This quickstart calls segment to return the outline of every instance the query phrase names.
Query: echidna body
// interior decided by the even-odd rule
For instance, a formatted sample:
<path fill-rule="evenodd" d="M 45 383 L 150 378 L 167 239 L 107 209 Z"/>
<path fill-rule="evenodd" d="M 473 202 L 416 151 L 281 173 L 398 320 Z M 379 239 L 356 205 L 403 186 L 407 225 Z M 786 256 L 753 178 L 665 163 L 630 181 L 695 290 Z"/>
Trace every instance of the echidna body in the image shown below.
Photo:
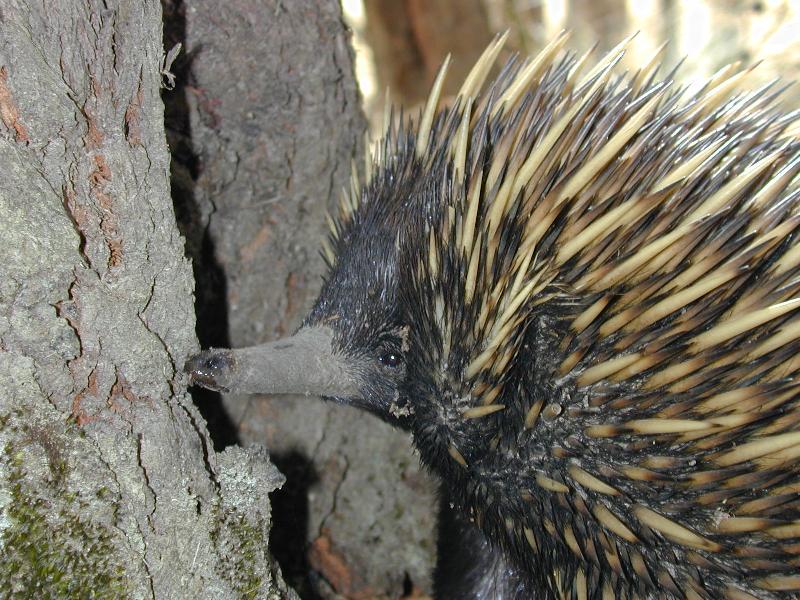
<path fill-rule="evenodd" d="M 211 350 L 196 356 L 187 367 L 196 382 L 219 389 L 318 394 L 359 406 L 410 430 L 423 462 L 441 477 L 449 502 L 499 549 L 519 582 L 509 595 L 540 598 L 794 598 L 800 596 L 800 312 L 800 147 L 796 114 L 785 114 L 774 105 L 774 85 L 751 92 L 736 91 L 747 71 L 722 70 L 693 96 L 654 76 L 656 62 L 632 76 L 613 74 L 625 43 L 585 74 L 574 54 L 558 58 L 566 37 L 562 35 L 533 60 L 509 62 L 494 81 L 483 85 L 504 39 L 490 45 L 450 107 L 438 108 L 444 65 L 420 121 L 390 125 L 369 166 L 367 180 L 344 197 L 326 254 L 332 268 L 316 305 L 294 338 L 243 350 Z"/>

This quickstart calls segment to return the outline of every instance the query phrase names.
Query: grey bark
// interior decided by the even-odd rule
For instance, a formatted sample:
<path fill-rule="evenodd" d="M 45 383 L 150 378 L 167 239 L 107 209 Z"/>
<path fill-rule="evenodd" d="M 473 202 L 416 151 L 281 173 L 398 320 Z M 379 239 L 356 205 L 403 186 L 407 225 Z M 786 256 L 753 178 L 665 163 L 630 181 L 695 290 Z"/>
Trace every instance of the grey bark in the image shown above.
<path fill-rule="evenodd" d="M 180 368 L 186 356 L 197 348 L 192 301 L 193 280 L 169 199 L 169 158 L 163 127 L 163 106 L 159 96 L 163 65 L 161 6 L 156 0 L 82 0 L 34 2 L 10 0 L 0 10 L 0 230 L 0 458 L 0 589 L 6 597 L 263 598 L 291 597 L 268 555 L 269 493 L 283 481 L 262 450 L 231 449 L 215 455 L 203 421 L 187 395 Z"/>
<path fill-rule="evenodd" d="M 318 251 L 326 230 L 324 212 L 337 202 L 342 185 L 347 184 L 353 159 L 361 165 L 360 148 L 365 125 L 353 72 L 349 38 L 337 0 L 242 0 L 222 5 L 216 0 L 186 0 L 166 3 L 168 38 L 185 43 L 184 58 L 175 63 L 179 88 L 165 96 L 173 161 L 173 193 L 198 278 L 198 331 L 203 346 L 243 347 L 284 337 L 296 330 L 318 292 L 324 267 Z M 264 442 L 289 481 L 273 498 L 275 525 L 270 546 L 281 556 L 287 580 L 305 589 L 310 568 L 320 574 L 316 594 L 327 589 L 349 597 L 401 593 L 406 571 L 414 583 L 427 588 L 434 553 L 432 484 L 420 470 L 407 436 L 363 413 L 314 400 L 227 395 L 222 399 L 196 394 L 218 444 Z"/>

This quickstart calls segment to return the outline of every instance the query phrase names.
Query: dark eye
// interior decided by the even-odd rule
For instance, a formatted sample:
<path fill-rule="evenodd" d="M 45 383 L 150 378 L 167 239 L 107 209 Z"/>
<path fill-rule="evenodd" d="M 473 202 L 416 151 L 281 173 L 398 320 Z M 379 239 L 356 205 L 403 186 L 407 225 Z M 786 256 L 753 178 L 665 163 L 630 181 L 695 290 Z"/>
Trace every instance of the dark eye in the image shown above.
<path fill-rule="evenodd" d="M 379 360 L 383 365 L 391 368 L 395 368 L 399 366 L 402 362 L 402 358 L 400 354 L 392 352 L 387 352 L 380 355 Z"/>

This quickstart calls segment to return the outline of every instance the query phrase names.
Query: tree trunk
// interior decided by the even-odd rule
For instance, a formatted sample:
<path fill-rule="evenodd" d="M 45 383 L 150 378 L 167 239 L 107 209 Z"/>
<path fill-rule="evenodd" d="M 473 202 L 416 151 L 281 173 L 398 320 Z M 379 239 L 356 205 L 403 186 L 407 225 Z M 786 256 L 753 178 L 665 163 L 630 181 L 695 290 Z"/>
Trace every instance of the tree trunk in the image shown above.
<path fill-rule="evenodd" d="M 0 181 L 0 390 L 0 589 L 11 597 L 252 598 L 295 596 L 284 586 L 266 550 L 270 517 L 268 494 L 284 480 L 260 449 L 231 449 L 216 455 L 202 419 L 187 394 L 180 366 L 196 345 L 192 300 L 193 282 L 169 196 L 170 158 L 165 141 L 160 87 L 164 76 L 161 7 L 156 0 L 63 0 L 35 3 L 14 0 L 4 3 L 0 22 L 0 159 L 4 174 Z"/>
<path fill-rule="evenodd" d="M 197 277 L 198 332 L 202 346 L 246 346 L 284 336 L 296 328 L 316 298 L 324 268 L 318 251 L 326 233 L 325 208 L 334 206 L 355 162 L 361 167 L 360 150 L 365 127 L 353 71 L 349 36 L 336 0 L 241 0 L 221 8 L 218 0 L 172 0 L 165 3 L 167 47 L 181 41 L 186 49 L 175 65 L 178 88 L 165 94 L 168 134 L 173 152 L 173 195 Z M 432 486 L 412 454 L 408 437 L 364 413 L 307 399 L 238 397 L 196 393 L 218 448 L 233 443 L 265 442 L 278 466 L 288 477 L 287 485 L 273 496 L 274 527 L 270 544 L 291 584 L 307 595 L 331 590 L 348 597 L 402 593 L 406 572 L 414 584 L 428 587 L 434 552 Z M 306 576 L 315 570 L 314 591 Z"/>

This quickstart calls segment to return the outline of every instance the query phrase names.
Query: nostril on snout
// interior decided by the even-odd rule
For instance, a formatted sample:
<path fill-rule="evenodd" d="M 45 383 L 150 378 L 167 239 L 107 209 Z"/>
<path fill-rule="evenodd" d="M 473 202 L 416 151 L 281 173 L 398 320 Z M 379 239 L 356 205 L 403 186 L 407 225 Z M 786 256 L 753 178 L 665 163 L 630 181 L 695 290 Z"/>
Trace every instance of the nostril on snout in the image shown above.
<path fill-rule="evenodd" d="M 227 352 L 216 351 L 218 352 L 209 352 L 207 356 L 204 357 L 204 364 L 205 368 L 212 370 L 229 369 L 232 365 L 231 355 Z"/>
<path fill-rule="evenodd" d="M 217 391 L 225 391 L 225 387 L 219 383 L 220 376 L 230 370 L 233 366 L 233 358 L 228 351 L 209 349 L 201 352 L 187 359 L 184 365 L 184 372 L 189 375 L 191 384 L 199 385 Z"/>

